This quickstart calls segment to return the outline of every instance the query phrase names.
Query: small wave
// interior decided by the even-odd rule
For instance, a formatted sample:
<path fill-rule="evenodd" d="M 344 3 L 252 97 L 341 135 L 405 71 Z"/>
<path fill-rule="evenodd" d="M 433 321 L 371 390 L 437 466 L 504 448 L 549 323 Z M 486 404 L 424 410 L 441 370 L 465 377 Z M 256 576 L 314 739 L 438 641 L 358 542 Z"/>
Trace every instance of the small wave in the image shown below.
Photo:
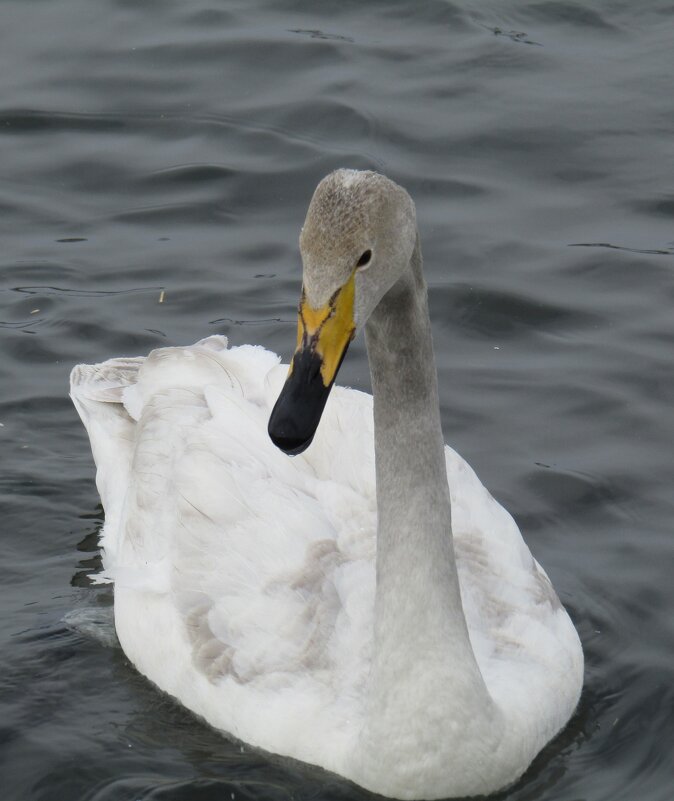
<path fill-rule="evenodd" d="M 615 245 L 610 243 L 594 242 L 588 243 L 569 243 L 568 247 L 605 248 L 649 255 L 674 255 L 674 248 L 646 249 Z"/>

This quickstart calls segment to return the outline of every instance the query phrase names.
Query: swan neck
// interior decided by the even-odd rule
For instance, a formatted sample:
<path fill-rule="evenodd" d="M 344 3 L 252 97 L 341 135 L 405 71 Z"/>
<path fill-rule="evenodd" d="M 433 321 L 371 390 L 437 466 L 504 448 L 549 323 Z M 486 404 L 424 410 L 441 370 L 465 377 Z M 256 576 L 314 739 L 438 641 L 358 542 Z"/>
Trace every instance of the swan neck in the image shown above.
<path fill-rule="evenodd" d="M 383 612 L 383 603 L 409 608 L 409 597 L 397 601 L 396 576 L 400 576 L 406 587 L 418 594 L 425 623 L 432 616 L 435 625 L 449 617 L 464 622 L 452 543 L 451 512 L 439 407 L 438 388 L 425 281 L 423 277 L 420 245 L 418 237 L 409 268 L 378 305 L 367 324 L 366 335 L 373 389 L 378 517 L 377 562 L 377 612 Z"/>
<path fill-rule="evenodd" d="M 490 699 L 472 651 L 462 605 L 453 547 L 451 513 L 426 286 L 423 276 L 420 244 L 418 237 L 408 270 L 384 297 L 367 322 L 366 337 L 373 386 L 378 516 L 374 648 L 370 688 L 369 736 L 373 742 L 385 735 L 386 727 L 399 725 L 407 714 L 426 714 L 430 725 L 461 716 L 468 709 L 488 710 Z M 414 709 L 407 710 L 405 697 L 414 698 Z M 463 703 L 462 710 L 452 708 Z"/>

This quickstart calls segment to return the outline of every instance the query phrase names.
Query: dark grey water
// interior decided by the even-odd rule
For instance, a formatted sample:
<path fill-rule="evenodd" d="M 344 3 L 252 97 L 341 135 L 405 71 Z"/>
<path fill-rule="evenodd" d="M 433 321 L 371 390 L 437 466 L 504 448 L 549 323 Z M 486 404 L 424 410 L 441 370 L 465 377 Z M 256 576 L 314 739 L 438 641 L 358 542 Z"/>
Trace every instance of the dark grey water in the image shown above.
<path fill-rule="evenodd" d="M 5 0 L 0 3 L 0 492 L 3 519 L 0 540 L 0 768 L 2 801 L 90 801 L 368 798 L 367 794 L 329 775 L 242 749 L 203 725 L 136 674 L 119 650 L 72 631 L 62 621 L 71 610 L 112 604 L 111 590 L 91 588 L 86 577 L 98 564 L 96 537 L 102 519 L 86 437 L 66 394 L 70 366 L 225 332 L 233 343 L 263 343 L 289 356 L 300 275 L 296 240 L 314 184 L 335 166 L 374 167 L 405 185 L 417 201 L 435 331 L 446 438 L 471 462 L 489 489 L 514 513 L 535 556 L 544 564 L 581 633 L 587 660 L 585 689 L 575 718 L 514 788 L 498 797 L 521 801 L 671 801 L 674 768 L 673 394 L 674 296 L 674 5 L 663 0 L 416 2 L 149 0 Z M 364 345 L 355 344 L 341 376 L 346 383 L 368 388 Z"/>

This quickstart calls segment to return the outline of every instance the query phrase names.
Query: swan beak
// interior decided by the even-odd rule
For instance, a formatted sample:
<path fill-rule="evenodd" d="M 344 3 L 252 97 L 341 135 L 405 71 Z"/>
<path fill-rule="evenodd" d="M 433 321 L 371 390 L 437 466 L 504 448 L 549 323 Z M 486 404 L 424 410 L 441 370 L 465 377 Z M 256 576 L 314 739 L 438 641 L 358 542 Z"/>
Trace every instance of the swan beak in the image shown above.
<path fill-rule="evenodd" d="M 326 305 L 317 309 L 311 307 L 303 290 L 299 308 L 297 346 L 290 365 L 288 376 L 270 416 L 268 432 L 273 443 L 288 455 L 300 454 L 311 444 L 337 373 L 356 330 L 354 316 L 355 272 L 347 282 L 333 294 Z"/>

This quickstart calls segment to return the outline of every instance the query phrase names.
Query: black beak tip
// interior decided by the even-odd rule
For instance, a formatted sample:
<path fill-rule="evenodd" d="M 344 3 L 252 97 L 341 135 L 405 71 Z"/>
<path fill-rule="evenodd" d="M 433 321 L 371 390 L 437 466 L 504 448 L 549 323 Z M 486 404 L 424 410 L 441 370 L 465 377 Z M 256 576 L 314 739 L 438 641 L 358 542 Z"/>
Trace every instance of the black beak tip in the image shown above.
<path fill-rule="evenodd" d="M 310 350 L 301 350 L 294 355 L 293 368 L 284 385 L 269 418 L 268 433 L 273 444 L 288 455 L 298 455 L 308 448 L 313 440 L 332 386 L 324 386 L 320 371 L 322 362 L 319 356 Z"/>
<path fill-rule="evenodd" d="M 270 425 L 268 432 L 271 440 L 273 444 L 286 454 L 291 456 L 298 455 L 305 451 L 309 446 L 313 440 L 313 436 L 306 438 L 302 438 L 294 436 L 286 436 L 272 432 Z"/>
<path fill-rule="evenodd" d="M 307 417 L 293 413 L 297 408 L 296 403 L 289 403 L 285 386 L 271 414 L 268 424 L 268 434 L 273 444 L 287 455 L 298 455 L 308 448 L 313 440 L 319 418 Z"/>

